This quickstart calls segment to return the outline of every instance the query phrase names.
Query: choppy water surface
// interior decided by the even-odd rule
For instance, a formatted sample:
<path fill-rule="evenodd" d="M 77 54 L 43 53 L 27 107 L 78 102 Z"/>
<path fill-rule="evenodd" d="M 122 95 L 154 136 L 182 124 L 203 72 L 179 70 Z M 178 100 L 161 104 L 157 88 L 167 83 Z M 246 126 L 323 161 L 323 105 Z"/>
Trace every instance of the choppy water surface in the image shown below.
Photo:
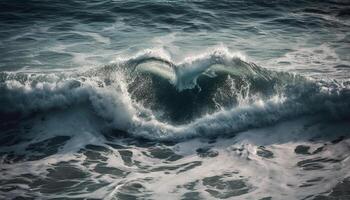
<path fill-rule="evenodd" d="M 9 199 L 258 199 L 350 199 L 350 141 L 349 137 L 350 97 L 350 4 L 347 0 L 321 1 L 124 1 L 7 1 L 0 1 L 0 198 Z"/>

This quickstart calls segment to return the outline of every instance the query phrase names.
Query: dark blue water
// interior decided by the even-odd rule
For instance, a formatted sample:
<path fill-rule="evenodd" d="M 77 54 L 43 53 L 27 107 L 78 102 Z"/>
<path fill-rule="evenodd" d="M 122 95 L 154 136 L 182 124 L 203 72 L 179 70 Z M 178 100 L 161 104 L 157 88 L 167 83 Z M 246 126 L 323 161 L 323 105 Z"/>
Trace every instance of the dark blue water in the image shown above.
<path fill-rule="evenodd" d="M 349 166 L 350 68 L 350 4 L 347 0 L 321 1 L 200 1 L 160 1 L 77 1 L 0 1 L 0 198 L 11 199 L 227 199 L 349 199 L 350 170 Z"/>
<path fill-rule="evenodd" d="M 334 68 L 339 65 L 348 65 L 349 61 L 349 3 L 345 1 L 186 1 L 151 1 L 147 2 L 131 1 L 70 1 L 66 2 L 58 1 L 51 1 L 47 3 L 40 1 L 2 1 L 0 18 L 1 32 L 1 69 L 6 70 L 32 69 L 71 68 L 85 66 L 100 66 L 112 61 L 118 57 L 128 55 L 133 55 L 145 49 L 162 48 L 174 58 L 181 60 L 191 55 L 196 54 L 206 49 L 222 45 L 235 52 L 240 52 L 248 57 L 250 61 L 269 67 L 281 68 L 314 75 L 325 73 L 344 78 L 344 67 Z"/>

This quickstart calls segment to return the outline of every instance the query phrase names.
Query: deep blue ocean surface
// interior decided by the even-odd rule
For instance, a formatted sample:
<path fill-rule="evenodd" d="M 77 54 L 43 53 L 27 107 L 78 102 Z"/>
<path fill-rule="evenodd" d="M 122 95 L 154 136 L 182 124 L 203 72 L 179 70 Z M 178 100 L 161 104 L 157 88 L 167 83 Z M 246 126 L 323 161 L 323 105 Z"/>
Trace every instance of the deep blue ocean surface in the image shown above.
<path fill-rule="evenodd" d="M 88 1 L 74 0 L 60 1 L 29 0 L 25 1 L 1 0 L 0 8 L 0 199 L 223 199 L 254 199 L 258 200 L 301 199 L 350 199 L 350 2 L 346 0 L 309 1 L 303 0 L 239 0 L 235 1 L 217 0 L 156 0 L 148 1 L 92 0 Z"/>

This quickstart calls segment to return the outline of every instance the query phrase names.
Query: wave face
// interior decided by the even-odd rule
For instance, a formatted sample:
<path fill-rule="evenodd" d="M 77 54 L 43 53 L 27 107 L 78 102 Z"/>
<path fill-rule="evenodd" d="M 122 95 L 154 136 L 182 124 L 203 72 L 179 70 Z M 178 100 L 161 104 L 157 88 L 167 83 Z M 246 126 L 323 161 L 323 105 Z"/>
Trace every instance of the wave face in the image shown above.
<path fill-rule="evenodd" d="M 177 63 L 173 61 L 163 52 L 148 50 L 142 52 L 130 58 L 120 59 L 115 63 L 98 69 L 80 72 L 56 73 L 1 73 L 1 113 L 26 116 L 38 113 L 80 107 L 91 110 L 98 116 L 106 121 L 112 128 L 126 131 L 138 136 L 155 139 L 167 140 L 210 135 L 227 134 L 252 128 L 265 126 L 283 120 L 308 115 L 316 115 L 327 116 L 333 119 L 348 117 L 349 111 L 349 84 L 345 82 L 312 80 L 293 74 L 268 70 L 253 63 L 244 61 L 239 55 L 231 53 L 226 49 L 219 48 L 198 56 L 191 57 Z"/>

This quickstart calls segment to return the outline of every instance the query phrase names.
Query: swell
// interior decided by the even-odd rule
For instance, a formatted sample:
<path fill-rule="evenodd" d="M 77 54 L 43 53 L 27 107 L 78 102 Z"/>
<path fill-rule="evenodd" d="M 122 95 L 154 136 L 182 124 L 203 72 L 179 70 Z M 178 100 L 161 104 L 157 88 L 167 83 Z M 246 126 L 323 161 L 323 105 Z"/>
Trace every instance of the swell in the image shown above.
<path fill-rule="evenodd" d="M 4 116 L 15 113 L 24 117 L 37 113 L 49 114 L 57 109 L 66 110 L 67 114 L 77 106 L 90 110 L 105 121 L 111 129 L 123 130 L 135 136 L 159 140 L 169 140 L 230 133 L 273 124 L 282 120 L 308 115 L 326 116 L 333 120 L 347 118 L 350 112 L 350 99 L 349 84 L 345 82 L 341 83 L 334 81 L 316 81 L 292 74 L 267 70 L 252 63 L 245 62 L 237 54 L 233 54 L 225 50 L 214 50 L 202 55 L 190 58 L 178 63 L 174 62 L 168 57 L 162 53 L 151 51 L 141 53 L 137 55 L 97 69 L 80 72 L 42 73 L 14 73 L 4 72 L 0 73 L 0 114 Z"/>

